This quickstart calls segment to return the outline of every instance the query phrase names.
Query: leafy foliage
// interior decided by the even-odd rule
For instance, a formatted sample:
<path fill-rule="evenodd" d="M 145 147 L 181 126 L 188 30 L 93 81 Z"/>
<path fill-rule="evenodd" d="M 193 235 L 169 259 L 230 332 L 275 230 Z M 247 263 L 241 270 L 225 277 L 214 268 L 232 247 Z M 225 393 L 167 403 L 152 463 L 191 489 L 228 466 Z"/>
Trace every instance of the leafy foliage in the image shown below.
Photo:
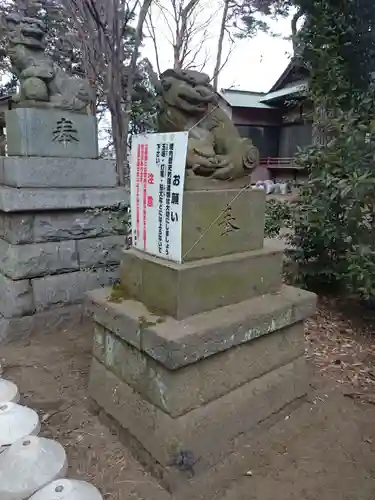
<path fill-rule="evenodd" d="M 293 4 L 292 0 L 228 0 L 229 4 L 227 23 L 228 27 L 231 27 L 238 38 L 246 38 L 254 36 L 257 32 L 262 31 L 267 32 L 269 28 L 267 18 L 275 18 L 288 15 Z"/>
<path fill-rule="evenodd" d="M 275 199 L 271 199 L 266 201 L 265 223 L 265 236 L 269 238 L 274 238 L 279 236 L 282 229 L 289 228 L 292 222 L 292 211 L 291 204 L 286 201 L 280 201 Z"/>
<path fill-rule="evenodd" d="M 296 161 L 309 169 L 309 182 L 302 188 L 301 199 L 294 216 L 294 235 L 290 241 L 294 248 L 292 256 L 298 263 L 301 282 L 310 287 L 335 287 L 344 288 L 368 297 L 374 294 L 375 274 L 375 261 L 373 223 L 373 206 L 375 179 L 374 160 L 374 105 L 375 91 L 371 76 L 375 68 L 375 35 L 373 27 L 375 23 L 375 10 L 368 0 L 316 0 L 312 2 L 300 0 L 306 16 L 306 22 L 301 36 L 304 46 L 304 57 L 311 74 L 311 100 L 313 104 L 314 134 L 315 143 L 312 147 L 298 155 Z"/>

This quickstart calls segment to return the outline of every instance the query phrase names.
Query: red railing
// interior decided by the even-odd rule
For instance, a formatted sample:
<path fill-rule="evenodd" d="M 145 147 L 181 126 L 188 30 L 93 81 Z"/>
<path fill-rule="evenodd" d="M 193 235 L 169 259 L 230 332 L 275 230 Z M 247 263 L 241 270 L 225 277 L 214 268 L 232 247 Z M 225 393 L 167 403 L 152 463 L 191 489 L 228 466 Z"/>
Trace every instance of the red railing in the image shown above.
<path fill-rule="evenodd" d="M 297 167 L 294 163 L 294 158 L 292 157 L 278 157 L 276 158 L 268 157 L 266 158 L 261 158 L 260 161 L 260 165 L 266 167 L 273 169 L 271 168 L 287 168 L 292 169 L 299 168 L 301 167 Z"/>
<path fill-rule="evenodd" d="M 280 157 L 276 158 L 269 157 L 265 158 L 260 158 L 260 166 L 268 169 L 268 174 L 271 179 L 276 180 L 280 176 L 287 175 L 292 176 L 295 182 L 297 182 L 299 176 L 298 173 L 300 171 L 305 171 L 304 167 L 295 164 L 295 161 L 293 157 Z"/>

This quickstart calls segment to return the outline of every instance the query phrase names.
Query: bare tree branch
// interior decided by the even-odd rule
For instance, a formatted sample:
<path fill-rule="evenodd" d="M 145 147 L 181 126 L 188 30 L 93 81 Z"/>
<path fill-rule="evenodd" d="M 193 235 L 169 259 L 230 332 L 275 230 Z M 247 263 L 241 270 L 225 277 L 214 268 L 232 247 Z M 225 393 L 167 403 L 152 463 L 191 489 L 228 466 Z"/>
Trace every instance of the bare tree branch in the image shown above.
<path fill-rule="evenodd" d="M 228 62 L 232 53 L 233 53 L 234 47 L 234 43 L 231 43 L 231 45 L 229 49 L 226 57 L 224 61 L 218 69 L 218 74 L 217 72 L 218 76 Z M 217 92 L 218 89 L 214 87 Z M 213 78 L 215 77 L 216 73 L 214 73 L 214 77 Z"/>
<path fill-rule="evenodd" d="M 228 18 L 229 6 L 229 0 L 224 0 L 224 4 L 220 28 L 218 43 L 216 61 L 214 72 L 213 81 L 213 86 L 215 91 L 219 90 L 218 89 L 218 79 L 222 64 L 221 64 L 223 48 L 225 32 L 227 22 Z"/>
<path fill-rule="evenodd" d="M 86 74 L 97 81 L 102 79 L 108 108 L 110 112 L 114 147 L 115 149 L 118 178 L 121 185 L 125 184 L 125 171 L 127 163 L 127 141 L 132 105 L 132 94 L 144 23 L 152 0 L 132 0 L 60 0 L 69 16 L 77 34 L 77 43 L 84 56 L 83 63 Z M 127 40 L 125 36 L 127 30 L 133 29 L 131 22 L 136 13 L 138 14 L 132 47 L 126 46 Z M 130 62 L 127 68 L 125 62 L 130 56 Z"/>
<path fill-rule="evenodd" d="M 127 138 L 131 116 L 132 98 L 132 92 L 137 61 L 142 40 L 143 28 L 152 0 L 143 0 L 138 17 L 138 20 L 135 32 L 135 38 L 134 47 L 131 58 L 126 90 L 125 113 L 125 122 L 124 131 L 122 136 L 125 141 L 125 158 L 126 160 L 127 146 Z"/>
<path fill-rule="evenodd" d="M 159 77 L 161 73 L 159 54 L 157 43 L 157 40 L 155 28 L 152 19 L 151 13 L 149 11 L 145 22 L 149 35 L 153 43 L 154 50 L 155 54 L 156 63 L 158 75 Z"/>
<path fill-rule="evenodd" d="M 173 58 L 173 67 L 176 69 L 187 69 L 187 67 L 197 66 L 200 62 L 192 60 L 192 54 L 197 57 L 201 56 L 204 44 L 210 36 L 208 29 L 217 12 L 205 10 L 201 0 L 167 0 L 167 2 L 161 0 L 157 0 L 155 4 L 170 35 L 167 40 L 172 48 Z M 154 49 L 158 44 L 157 37 L 150 35 L 153 40 Z M 154 18 L 152 26 L 156 25 Z M 151 11 L 151 18 L 155 14 Z M 154 30 L 155 35 L 157 30 Z"/>
<path fill-rule="evenodd" d="M 162 5 L 158 0 L 156 4 L 159 10 L 159 11 L 163 18 L 170 33 L 171 37 L 170 43 L 173 45 L 175 44 L 175 32 L 171 25 L 171 23 L 168 17 L 172 17 L 171 14 L 166 7 Z"/>

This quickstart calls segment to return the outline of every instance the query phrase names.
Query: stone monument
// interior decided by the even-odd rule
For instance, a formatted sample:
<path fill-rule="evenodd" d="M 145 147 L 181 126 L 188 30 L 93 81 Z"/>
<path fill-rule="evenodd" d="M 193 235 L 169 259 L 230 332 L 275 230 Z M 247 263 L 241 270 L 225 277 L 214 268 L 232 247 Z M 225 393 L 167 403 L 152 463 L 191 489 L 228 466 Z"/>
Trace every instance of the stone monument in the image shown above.
<path fill-rule="evenodd" d="M 293 402 L 303 397 L 309 388 L 304 355 L 304 321 L 315 309 L 315 295 L 282 284 L 282 251 L 264 244 L 265 192 L 249 188 L 249 175 L 258 158 L 257 149 L 249 141 L 241 139 L 230 120 L 215 104 L 215 96 L 206 76 L 192 72 L 179 73 L 169 71 L 162 75 L 160 131 L 189 130 L 187 169 L 183 207 L 182 252 L 184 261 L 180 264 L 157 258 L 134 249 L 125 251 L 122 257 L 120 290 L 102 289 L 88 293 L 87 314 L 92 318 L 95 338 L 89 390 L 100 414 L 115 426 L 139 459 L 146 463 L 167 489 L 180 498 L 213 498 L 212 489 L 203 496 L 202 483 L 216 470 L 221 469 L 220 480 L 233 480 L 235 475 L 246 472 L 246 447 L 262 425 L 286 413 Z"/>
<path fill-rule="evenodd" d="M 14 74 L 19 78 L 19 92 L 13 99 L 13 109 L 5 113 L 7 156 L 0 156 L 0 342 L 31 331 L 35 327 L 46 328 L 70 315 L 71 309 L 59 307 L 79 302 L 86 291 L 111 282 L 115 275 L 125 237 L 116 230 L 106 214 L 88 210 L 116 205 L 124 201 L 126 195 L 123 189 L 117 187 L 116 169 L 113 162 L 99 159 L 96 118 L 86 113 L 93 99 L 93 91 L 85 80 L 71 77 L 53 64 L 51 59 L 45 52 L 45 25 L 37 19 L 12 15 L 7 18 L 10 38 L 8 52 Z"/>

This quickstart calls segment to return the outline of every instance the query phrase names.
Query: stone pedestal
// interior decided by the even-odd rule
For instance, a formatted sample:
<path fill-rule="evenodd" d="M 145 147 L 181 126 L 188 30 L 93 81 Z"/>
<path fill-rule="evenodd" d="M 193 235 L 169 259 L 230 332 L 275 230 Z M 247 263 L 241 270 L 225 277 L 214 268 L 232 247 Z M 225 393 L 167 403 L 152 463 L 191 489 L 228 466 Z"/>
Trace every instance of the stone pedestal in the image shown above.
<path fill-rule="evenodd" d="M 47 110 L 34 108 L 19 108 L 7 112 L 6 118 L 7 138 L 7 151 L 9 156 L 56 157 L 94 159 L 98 158 L 97 122 L 94 116 L 51 109 Z"/>
<path fill-rule="evenodd" d="M 139 459 L 147 463 L 166 488 L 175 494 L 193 498 L 194 486 L 210 471 L 229 456 L 236 456 L 239 447 L 247 443 L 260 424 L 279 414 L 308 391 L 308 379 L 304 355 L 303 321 L 315 311 L 315 294 L 282 285 L 282 250 L 263 245 L 264 212 L 265 196 L 262 191 L 218 187 L 214 189 L 188 190 L 184 195 L 184 221 L 182 246 L 187 254 L 182 264 L 171 263 L 134 250 L 124 251 L 121 269 L 122 290 L 103 289 L 88 293 L 86 312 L 93 321 L 95 338 L 89 390 L 102 415 L 114 422 Z"/>
<path fill-rule="evenodd" d="M 95 117 L 63 112 L 29 108 L 10 111 L 6 115 L 8 157 L 0 157 L 0 342 L 28 333 L 36 326 L 48 328 L 68 315 L 70 310 L 61 310 L 61 306 L 76 304 L 82 301 L 85 291 L 110 284 L 117 276 L 117 269 L 125 242 L 124 229 L 106 214 L 96 210 L 128 201 L 128 195 L 122 188 L 118 188 L 115 165 L 110 161 L 99 159 Z"/>

